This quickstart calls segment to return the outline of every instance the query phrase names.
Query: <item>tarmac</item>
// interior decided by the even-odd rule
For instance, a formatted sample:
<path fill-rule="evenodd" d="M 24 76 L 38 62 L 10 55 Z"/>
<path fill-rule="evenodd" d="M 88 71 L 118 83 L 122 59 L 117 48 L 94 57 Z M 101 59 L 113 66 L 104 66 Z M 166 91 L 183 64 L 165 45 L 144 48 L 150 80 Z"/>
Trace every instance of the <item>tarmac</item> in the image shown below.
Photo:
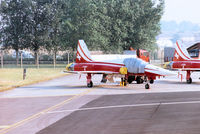
<path fill-rule="evenodd" d="M 70 75 L 45 82 L 40 83 L 18 88 L 8 91 L 0 93 L 0 134 L 84 134 L 92 134 L 96 133 L 101 134 L 179 134 L 199 134 L 200 130 L 200 79 L 199 81 L 200 72 L 192 73 L 193 83 L 188 85 L 183 78 L 183 82 L 176 76 L 157 79 L 154 84 L 151 85 L 151 89 L 147 90 L 144 88 L 144 84 L 138 84 L 134 83 L 124 87 L 119 86 L 119 79 L 115 79 L 115 83 L 110 83 L 104 84 L 100 83 L 101 77 L 100 75 L 94 75 L 93 78 L 94 88 L 86 88 L 86 75 Z"/>

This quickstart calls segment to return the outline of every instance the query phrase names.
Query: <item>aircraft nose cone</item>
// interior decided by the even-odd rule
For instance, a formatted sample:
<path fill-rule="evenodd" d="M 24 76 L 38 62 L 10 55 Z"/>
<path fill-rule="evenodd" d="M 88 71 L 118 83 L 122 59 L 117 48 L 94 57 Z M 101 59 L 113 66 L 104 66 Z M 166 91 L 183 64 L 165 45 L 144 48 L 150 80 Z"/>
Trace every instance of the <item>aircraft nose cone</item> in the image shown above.
<path fill-rule="evenodd" d="M 67 71 L 74 71 L 74 65 L 75 64 L 71 63 L 67 65 L 66 68 Z"/>

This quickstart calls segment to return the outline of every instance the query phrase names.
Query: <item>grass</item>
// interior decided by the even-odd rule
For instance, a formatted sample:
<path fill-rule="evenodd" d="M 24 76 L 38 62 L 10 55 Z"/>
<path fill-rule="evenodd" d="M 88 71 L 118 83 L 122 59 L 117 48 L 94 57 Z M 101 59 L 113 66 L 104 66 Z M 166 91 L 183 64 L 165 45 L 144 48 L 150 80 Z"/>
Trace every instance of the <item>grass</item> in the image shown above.
<path fill-rule="evenodd" d="M 63 68 L 55 68 L 57 69 L 49 68 L 42 68 L 38 69 L 32 68 L 27 68 L 26 73 L 26 78 L 27 79 L 23 80 L 23 69 L 19 68 L 8 68 L 4 69 L 0 69 L 0 92 L 14 88 L 39 82 L 49 80 L 58 77 L 60 77 L 65 75 L 67 75 L 61 72 L 65 69 Z"/>

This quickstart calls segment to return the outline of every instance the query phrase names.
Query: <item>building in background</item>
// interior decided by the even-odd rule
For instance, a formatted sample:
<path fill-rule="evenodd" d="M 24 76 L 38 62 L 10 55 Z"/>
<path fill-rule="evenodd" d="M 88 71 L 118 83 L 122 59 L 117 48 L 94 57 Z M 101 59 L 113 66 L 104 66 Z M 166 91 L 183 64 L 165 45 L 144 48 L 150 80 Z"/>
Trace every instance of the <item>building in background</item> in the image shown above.
<path fill-rule="evenodd" d="M 164 50 L 164 62 L 174 61 L 173 60 L 175 48 L 173 47 L 165 47 Z"/>

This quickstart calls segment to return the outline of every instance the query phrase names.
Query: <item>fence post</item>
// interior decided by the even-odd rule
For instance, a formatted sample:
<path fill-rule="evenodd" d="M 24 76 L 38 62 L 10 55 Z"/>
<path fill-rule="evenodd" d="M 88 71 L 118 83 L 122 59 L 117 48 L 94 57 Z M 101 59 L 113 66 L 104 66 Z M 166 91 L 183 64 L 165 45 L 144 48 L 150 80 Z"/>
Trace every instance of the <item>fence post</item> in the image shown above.
<path fill-rule="evenodd" d="M 24 68 L 23 71 L 23 80 L 25 80 L 26 76 L 26 68 Z"/>
<path fill-rule="evenodd" d="M 2 49 L 1 54 L 1 68 L 3 68 L 3 58 L 4 54 Z"/>
<path fill-rule="evenodd" d="M 22 51 L 20 52 L 21 60 L 21 64 L 20 65 L 22 69 L 23 67 L 23 56 L 22 58 L 23 54 L 22 56 Z"/>
<path fill-rule="evenodd" d="M 67 52 L 68 56 L 68 65 L 69 63 L 69 52 Z"/>

